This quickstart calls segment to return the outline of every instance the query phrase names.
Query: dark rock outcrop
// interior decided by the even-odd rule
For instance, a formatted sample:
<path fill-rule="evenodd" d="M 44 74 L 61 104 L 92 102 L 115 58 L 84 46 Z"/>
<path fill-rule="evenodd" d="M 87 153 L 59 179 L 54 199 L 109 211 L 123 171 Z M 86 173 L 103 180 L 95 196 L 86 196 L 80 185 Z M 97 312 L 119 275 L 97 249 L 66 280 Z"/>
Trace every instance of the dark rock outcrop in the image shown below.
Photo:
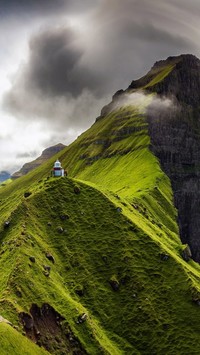
<path fill-rule="evenodd" d="M 79 315 L 77 323 L 82 324 L 80 323 L 84 323 L 87 319 L 88 317 L 86 313 L 82 313 L 84 314 Z"/>
<path fill-rule="evenodd" d="M 74 186 L 74 193 L 78 195 L 79 193 L 80 195 L 80 188 L 78 186 Z"/>
<path fill-rule="evenodd" d="M 118 281 L 119 280 L 117 280 L 113 278 L 112 277 L 109 281 L 109 283 L 111 287 L 113 290 L 114 291 L 118 291 L 120 287 L 120 285 Z"/>
<path fill-rule="evenodd" d="M 63 233 L 64 229 L 60 226 L 58 227 L 57 228 L 57 232 L 59 233 Z"/>
<path fill-rule="evenodd" d="M 4 229 L 7 229 L 10 225 L 10 221 L 6 221 L 4 224 Z"/>
<path fill-rule="evenodd" d="M 24 327 L 25 332 L 27 337 L 38 345 L 44 347 L 48 351 L 53 354 L 87 354 L 78 339 L 73 333 L 69 325 L 66 321 L 63 323 L 64 319 L 53 307 L 48 304 L 43 304 L 41 308 L 35 304 L 33 304 L 30 310 L 30 314 L 24 312 L 20 313 L 20 319 Z M 87 319 L 83 318 L 82 322 Z"/>
<path fill-rule="evenodd" d="M 182 56 L 169 58 L 156 64 L 156 66 L 165 65 L 174 62 L 174 69 L 160 82 L 149 88 L 147 90 L 157 93 L 160 99 L 171 98 L 171 105 L 157 109 L 153 102 L 148 109 L 148 114 L 149 132 L 151 139 L 151 149 L 155 155 L 159 158 L 162 168 L 171 180 L 174 196 L 174 201 L 178 211 L 178 221 L 180 229 L 180 234 L 182 242 L 189 245 L 194 260 L 200 262 L 200 138 L 200 60 L 192 55 L 182 55 Z"/>
<path fill-rule="evenodd" d="M 28 192 L 24 192 L 24 197 L 27 198 L 32 194 L 31 192 L 27 191 Z"/>
<path fill-rule="evenodd" d="M 160 260 L 163 261 L 167 261 L 169 259 L 169 255 L 165 253 L 161 253 L 160 256 Z"/>
<path fill-rule="evenodd" d="M 30 256 L 29 259 L 32 263 L 36 263 L 34 262 L 36 261 L 34 256 Z"/>
<path fill-rule="evenodd" d="M 54 264 L 55 263 L 55 259 L 53 255 L 51 253 L 47 252 L 46 254 L 46 258 L 52 262 Z"/>
<path fill-rule="evenodd" d="M 187 262 L 192 258 L 192 254 L 189 246 L 188 245 L 183 249 L 182 254 L 182 258 Z"/>

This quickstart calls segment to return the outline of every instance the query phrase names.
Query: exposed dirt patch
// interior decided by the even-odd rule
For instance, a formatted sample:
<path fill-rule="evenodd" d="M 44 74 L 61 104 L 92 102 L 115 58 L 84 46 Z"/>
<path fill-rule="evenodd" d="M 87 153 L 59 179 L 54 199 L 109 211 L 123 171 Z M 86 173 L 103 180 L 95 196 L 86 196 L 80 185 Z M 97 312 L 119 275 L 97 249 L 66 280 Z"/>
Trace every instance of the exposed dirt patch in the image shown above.
<path fill-rule="evenodd" d="M 40 346 L 42 346 L 52 354 L 63 355 L 68 354 L 79 355 L 86 354 L 86 351 L 82 347 L 78 339 L 74 335 L 69 326 L 65 321 L 65 319 L 48 304 L 43 304 L 40 309 L 36 304 L 32 304 L 30 311 L 30 314 L 22 312 L 20 315 L 21 322 L 23 323 L 24 328 L 27 337 Z"/>

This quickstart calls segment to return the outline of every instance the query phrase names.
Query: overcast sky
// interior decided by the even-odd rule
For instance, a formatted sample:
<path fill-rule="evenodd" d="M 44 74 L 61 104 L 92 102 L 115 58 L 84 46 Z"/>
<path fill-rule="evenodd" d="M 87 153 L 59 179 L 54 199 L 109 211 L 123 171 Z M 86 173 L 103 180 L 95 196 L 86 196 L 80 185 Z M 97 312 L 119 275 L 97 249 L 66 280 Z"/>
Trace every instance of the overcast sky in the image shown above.
<path fill-rule="evenodd" d="M 148 71 L 155 61 L 184 53 L 191 53 L 200 57 L 200 0 L 61 0 L 0 0 L 0 157 L 0 170 L 7 169 L 14 171 L 25 162 L 33 159 L 46 147 L 60 142 L 68 144 L 93 123 L 100 112 L 103 105 L 109 102 L 114 92 L 129 85 L 133 79 L 137 79 Z"/>

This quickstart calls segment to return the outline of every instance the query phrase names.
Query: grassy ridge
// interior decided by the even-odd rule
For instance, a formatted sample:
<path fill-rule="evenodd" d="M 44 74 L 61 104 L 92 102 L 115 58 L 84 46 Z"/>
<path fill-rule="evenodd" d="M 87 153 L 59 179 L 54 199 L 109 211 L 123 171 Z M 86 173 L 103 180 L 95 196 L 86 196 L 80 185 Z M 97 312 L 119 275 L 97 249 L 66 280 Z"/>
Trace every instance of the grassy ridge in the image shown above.
<path fill-rule="evenodd" d="M 20 206 L 13 216 L 11 228 L 3 234 L 3 241 L 9 241 L 9 249 L 6 243 L 3 247 L 4 252 L 1 258 L 1 273 L 5 272 L 2 268 L 12 270 L 6 283 L 1 285 L 3 303 L 0 307 L 0 311 L 3 316 L 12 317 L 5 309 L 5 301 L 19 312 L 23 310 L 28 312 L 32 302 L 40 305 L 44 302 L 50 303 L 56 310 L 62 314 L 89 353 L 94 354 L 106 353 L 115 354 L 143 354 L 147 350 L 158 355 L 164 352 L 170 355 L 171 341 L 174 345 L 172 350 L 183 355 L 193 349 L 200 349 L 199 336 L 199 319 L 196 305 L 192 303 L 193 286 L 184 266 L 171 256 L 168 260 L 162 262 L 160 255 L 166 251 L 140 228 L 127 218 L 125 206 L 123 212 L 118 212 L 118 207 L 122 204 L 115 205 L 105 196 L 94 188 L 65 178 L 57 180 L 48 180 L 40 183 L 43 187 Z M 83 325 L 76 324 L 77 317 L 84 312 L 88 313 L 88 320 Z M 55 257 L 55 265 L 50 264 L 44 255 L 47 250 Z M 46 277 L 42 271 L 45 264 L 51 265 L 50 277 Z M 193 331 L 188 345 L 186 340 L 191 324 L 193 318 Z M 114 279 L 119 286 L 119 290 L 114 292 L 110 284 Z M 29 258 L 33 254 L 36 258 L 36 264 L 31 264 Z M 81 194 L 76 195 L 73 188 L 78 185 Z M 60 217 L 68 213 L 69 219 L 62 221 Z M 63 226 L 64 232 L 59 234 L 57 227 Z M 15 238 L 21 244 L 20 248 L 15 246 Z M 83 296 L 78 296 L 77 290 L 83 290 Z M 18 298 L 17 291 L 21 291 L 22 297 Z M 25 235 L 20 234 L 25 225 Z M 47 225 L 50 220 L 53 226 Z"/>
<path fill-rule="evenodd" d="M 104 195 L 90 186 L 67 179 L 47 180 L 40 183 L 41 188 L 21 204 L 13 215 L 10 228 L 0 235 L 5 244 L 1 247 L 4 252 L 1 257 L 1 274 L 11 271 L 5 281 L 1 283 L 1 298 L 0 311 L 3 316 L 12 318 L 11 309 L 28 312 L 32 302 L 40 305 L 45 302 L 50 304 L 62 314 L 89 353 L 94 354 L 106 353 L 115 354 L 130 354 L 145 353 L 146 349 L 157 354 L 170 353 L 171 342 L 175 343 L 172 350 L 183 355 L 192 349 L 200 349 L 199 338 L 199 319 L 196 305 L 192 303 L 193 283 L 184 264 L 192 268 L 192 264 L 178 262 L 171 254 L 167 261 L 162 261 L 160 255 L 166 253 L 165 244 L 159 243 L 143 231 L 144 219 L 140 227 L 132 222 L 128 215 L 128 206 L 123 206 L 124 200 L 118 199 L 113 203 Z M 88 316 L 87 322 L 81 325 L 76 323 L 78 316 L 85 311 Z M 44 255 L 48 250 L 55 257 L 55 265 L 50 264 Z M 51 266 L 50 277 L 46 277 L 43 272 L 46 264 Z M 193 331 L 188 345 L 186 340 L 191 324 L 193 318 Z M 114 292 L 110 284 L 114 279 L 119 286 L 119 290 Z M 78 186 L 80 190 L 79 196 L 74 193 L 74 186 Z M 36 263 L 32 264 L 29 259 L 33 254 L 36 258 Z M 66 213 L 70 218 L 64 221 L 60 217 Z M 83 296 L 77 295 L 77 290 L 83 290 Z M 64 230 L 61 234 L 58 229 L 61 225 Z M 121 213 L 117 210 L 120 206 L 124 209 Z M 12 321 L 17 322 L 16 313 Z M 21 244 L 16 248 L 16 241 Z M 22 297 L 19 297 L 17 291 L 21 293 Z M 137 220 L 137 214 L 133 217 Z M 50 220 L 52 225 L 48 226 Z"/>

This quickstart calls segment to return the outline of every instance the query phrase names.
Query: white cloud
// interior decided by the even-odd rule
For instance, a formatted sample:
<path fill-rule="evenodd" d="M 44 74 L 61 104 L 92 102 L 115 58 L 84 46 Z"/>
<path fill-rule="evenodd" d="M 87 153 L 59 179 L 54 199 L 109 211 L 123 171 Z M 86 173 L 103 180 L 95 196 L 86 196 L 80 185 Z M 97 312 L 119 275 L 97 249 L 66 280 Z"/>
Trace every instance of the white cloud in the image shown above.
<path fill-rule="evenodd" d="M 97 99 L 90 92 L 84 91 L 77 99 L 70 97 L 52 98 L 52 101 L 39 97 L 35 97 L 30 101 L 29 97 L 24 96 L 24 101 L 20 104 L 24 105 L 24 115 L 19 117 L 16 114 L 16 117 L 0 112 L 0 162 L 1 170 L 7 169 L 13 172 L 26 162 L 30 161 L 30 155 L 32 156 L 31 160 L 41 154 L 42 150 L 47 147 L 56 144 L 60 142 L 67 145 L 73 141 L 85 130 L 90 127 L 100 113 L 102 107 L 109 99 Z M 27 153 L 27 157 L 24 157 L 24 153 Z M 25 108 L 27 105 L 27 113 Z M 33 117 L 32 111 L 35 113 Z"/>
<path fill-rule="evenodd" d="M 177 105 L 175 105 L 173 97 L 163 97 L 159 96 L 154 93 L 148 93 L 142 90 L 136 90 L 138 91 L 129 92 L 125 92 L 120 95 L 116 96 L 111 105 L 110 106 L 110 110 L 113 111 L 117 110 L 117 109 L 125 107 L 130 106 L 139 113 L 141 114 L 146 113 L 150 106 L 150 108 L 152 113 L 156 114 L 156 111 L 159 111 L 168 110 L 175 107 Z"/>

